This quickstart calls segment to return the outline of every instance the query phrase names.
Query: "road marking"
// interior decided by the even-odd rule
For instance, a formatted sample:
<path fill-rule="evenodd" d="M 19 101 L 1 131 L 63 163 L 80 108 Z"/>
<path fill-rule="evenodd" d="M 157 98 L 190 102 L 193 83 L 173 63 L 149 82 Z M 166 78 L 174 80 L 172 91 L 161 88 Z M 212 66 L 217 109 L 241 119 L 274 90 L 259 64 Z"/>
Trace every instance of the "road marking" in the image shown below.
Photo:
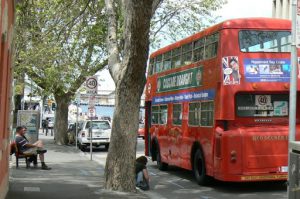
<path fill-rule="evenodd" d="M 146 195 L 150 198 L 153 199 L 168 199 L 164 197 L 156 192 L 149 191 L 145 191 L 145 192 L 142 193 Z"/>
<path fill-rule="evenodd" d="M 168 182 L 183 189 L 186 188 L 178 184 L 171 181 L 166 181 Z"/>
<path fill-rule="evenodd" d="M 40 187 L 24 187 L 24 192 L 40 192 Z"/>
<path fill-rule="evenodd" d="M 82 170 L 81 168 L 80 173 L 85 176 L 90 176 L 89 172 L 85 171 L 87 170 Z"/>
<path fill-rule="evenodd" d="M 148 172 L 151 173 L 149 174 L 153 176 L 157 176 L 157 174 L 152 172 Z"/>

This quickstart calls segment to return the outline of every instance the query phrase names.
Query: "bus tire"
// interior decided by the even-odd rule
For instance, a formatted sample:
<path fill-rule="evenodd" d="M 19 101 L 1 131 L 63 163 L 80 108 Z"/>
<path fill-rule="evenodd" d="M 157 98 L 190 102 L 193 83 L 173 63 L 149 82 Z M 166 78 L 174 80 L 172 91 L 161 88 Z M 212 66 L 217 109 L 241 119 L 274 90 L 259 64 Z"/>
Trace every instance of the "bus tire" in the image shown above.
<path fill-rule="evenodd" d="M 159 169 L 159 170 L 164 171 L 166 171 L 168 168 L 168 164 L 161 161 L 161 157 L 159 145 L 157 143 L 156 153 L 156 157 L 157 165 Z"/>
<path fill-rule="evenodd" d="M 202 152 L 199 148 L 194 155 L 193 166 L 193 171 L 196 181 L 198 184 L 203 186 L 208 184 L 209 180 L 209 178 L 206 174 L 206 170 L 204 157 Z"/>

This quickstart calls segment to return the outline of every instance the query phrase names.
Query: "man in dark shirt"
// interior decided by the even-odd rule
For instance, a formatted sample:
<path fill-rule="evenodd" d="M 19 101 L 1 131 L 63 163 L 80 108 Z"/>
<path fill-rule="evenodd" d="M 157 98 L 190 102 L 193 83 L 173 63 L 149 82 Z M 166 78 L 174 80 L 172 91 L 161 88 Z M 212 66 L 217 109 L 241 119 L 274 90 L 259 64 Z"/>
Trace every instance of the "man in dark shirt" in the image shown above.
<path fill-rule="evenodd" d="M 39 158 L 41 162 L 42 166 L 41 168 L 44 170 L 50 170 L 51 168 L 46 165 L 44 161 L 44 153 L 48 152 L 46 151 L 48 150 L 42 149 L 43 145 L 42 141 L 40 140 L 32 144 L 31 145 L 25 136 L 25 135 L 27 128 L 23 126 L 18 126 L 16 129 L 16 135 L 15 139 L 19 152 L 25 154 L 32 154 L 32 157 L 29 158 L 29 160 L 28 164 L 33 161 L 34 165 L 34 167 L 37 167 L 37 157 L 36 159 L 37 154 L 39 154 Z"/>

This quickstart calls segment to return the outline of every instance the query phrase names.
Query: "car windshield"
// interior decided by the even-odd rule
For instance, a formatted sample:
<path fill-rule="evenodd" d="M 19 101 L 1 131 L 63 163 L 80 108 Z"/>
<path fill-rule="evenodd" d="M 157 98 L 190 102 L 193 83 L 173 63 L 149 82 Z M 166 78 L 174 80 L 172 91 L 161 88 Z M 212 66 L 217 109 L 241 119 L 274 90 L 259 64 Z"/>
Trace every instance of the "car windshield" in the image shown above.
<path fill-rule="evenodd" d="M 106 121 L 93 121 L 92 126 L 93 129 L 100 129 L 104 130 L 109 129 L 111 128 L 109 123 Z"/>

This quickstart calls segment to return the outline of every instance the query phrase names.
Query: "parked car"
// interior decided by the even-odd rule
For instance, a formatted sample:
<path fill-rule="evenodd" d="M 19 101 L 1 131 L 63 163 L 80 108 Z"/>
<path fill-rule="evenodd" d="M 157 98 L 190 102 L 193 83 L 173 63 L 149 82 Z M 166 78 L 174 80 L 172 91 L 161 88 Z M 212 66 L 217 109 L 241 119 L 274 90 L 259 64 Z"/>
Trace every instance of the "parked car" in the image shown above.
<path fill-rule="evenodd" d="M 97 147 L 104 145 L 106 150 L 108 150 L 110 142 L 111 132 L 111 123 L 107 120 L 96 120 L 90 121 L 88 120 L 83 122 L 82 126 L 78 134 L 78 140 L 77 138 L 78 143 L 78 147 L 83 151 L 85 151 L 89 146 L 90 148 L 90 134 L 92 131 L 92 146 Z"/>
<path fill-rule="evenodd" d="M 103 120 L 109 120 L 107 121 L 111 122 L 111 117 L 109 116 L 101 116 L 100 119 Z"/>
<path fill-rule="evenodd" d="M 143 123 L 139 123 L 138 136 L 139 137 L 143 138 L 144 140 L 145 138 L 145 127 Z"/>

